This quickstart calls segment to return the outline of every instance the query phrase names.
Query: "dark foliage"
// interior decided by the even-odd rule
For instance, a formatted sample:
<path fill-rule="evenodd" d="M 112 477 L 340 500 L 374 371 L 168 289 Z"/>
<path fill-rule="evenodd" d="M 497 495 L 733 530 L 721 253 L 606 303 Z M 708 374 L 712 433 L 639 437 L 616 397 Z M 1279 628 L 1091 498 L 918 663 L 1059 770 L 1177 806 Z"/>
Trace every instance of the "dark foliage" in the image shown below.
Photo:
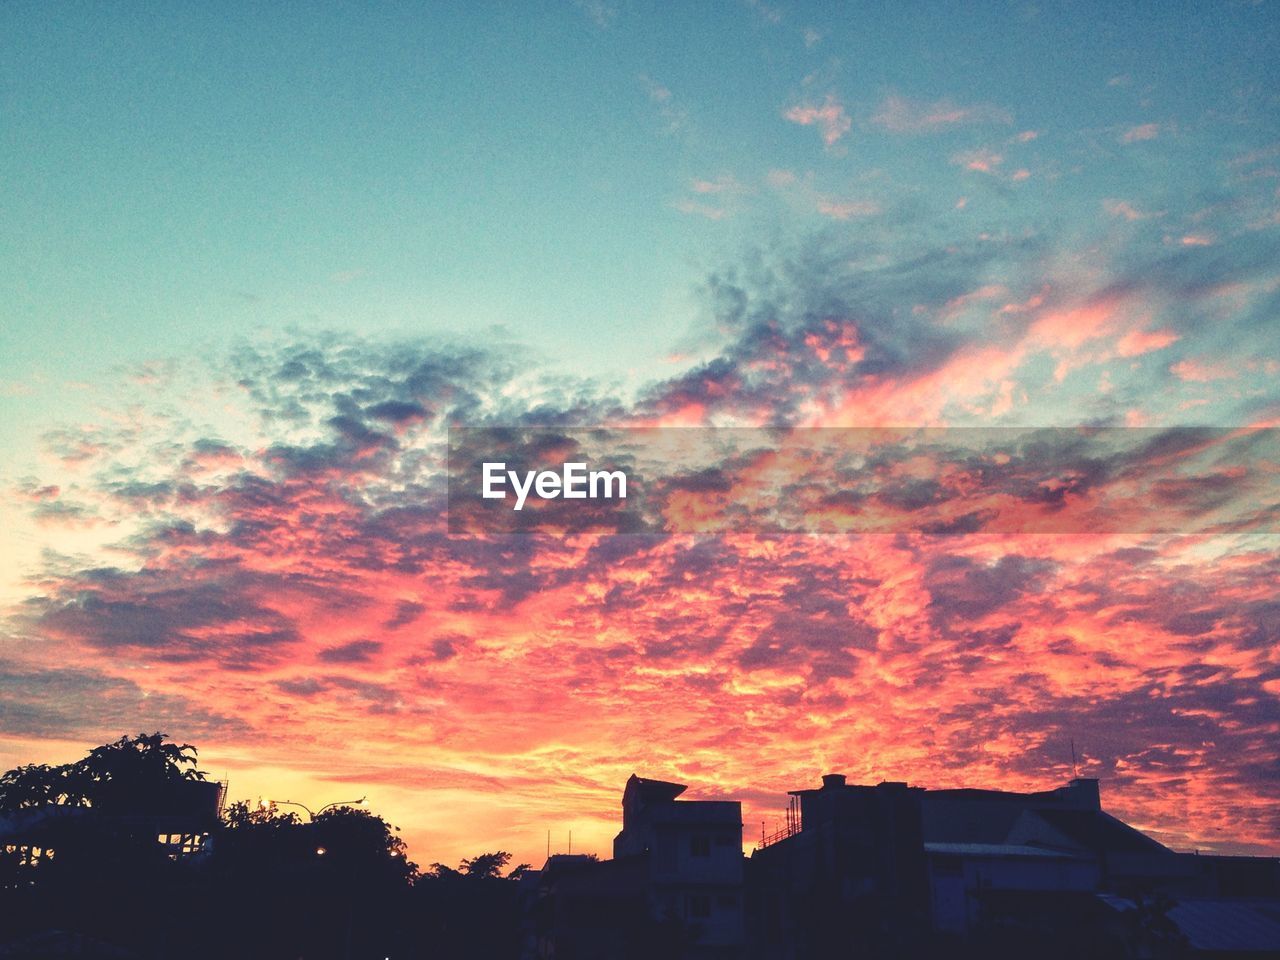
<path fill-rule="evenodd" d="M 156 734 L 126 738 L 94 749 L 81 761 L 61 766 L 28 765 L 6 772 L 0 783 L 0 946 L 69 938 L 105 956 L 160 958 L 303 958 L 321 960 L 354 957 L 511 957 L 518 942 L 517 881 L 525 866 L 506 872 L 510 856 L 501 850 L 464 860 L 456 870 L 438 865 L 421 875 L 393 826 L 365 809 L 342 806 L 324 810 L 311 819 L 241 802 L 232 804 L 219 819 L 202 818 L 188 791 L 214 787 L 196 767 L 196 750 Z M 199 851 L 187 854 L 158 840 L 177 831 L 199 837 Z"/>

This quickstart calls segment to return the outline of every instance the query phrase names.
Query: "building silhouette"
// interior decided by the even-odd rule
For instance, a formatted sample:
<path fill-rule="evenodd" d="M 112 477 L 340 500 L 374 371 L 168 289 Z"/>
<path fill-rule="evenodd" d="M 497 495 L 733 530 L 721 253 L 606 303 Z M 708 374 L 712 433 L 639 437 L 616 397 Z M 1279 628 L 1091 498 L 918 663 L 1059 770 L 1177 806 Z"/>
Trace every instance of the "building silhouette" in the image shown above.
<path fill-rule="evenodd" d="M 538 958 L 605 958 L 639 956 L 682 956 L 694 958 L 732 958 L 742 956 L 744 946 L 742 820 L 740 801 L 679 800 L 685 785 L 631 775 L 623 792 L 623 827 L 614 840 L 612 860 L 556 855 L 529 880 L 532 921 L 525 954 Z"/>
<path fill-rule="evenodd" d="M 1179 854 L 1102 810 L 1098 780 L 1078 778 L 1054 790 L 1025 793 L 978 789 L 926 790 L 895 781 L 859 787 L 836 774 L 824 776 L 820 788 L 792 791 L 786 829 L 763 839 L 748 861 L 745 877 L 749 956 L 781 960 L 829 956 L 1044 956 L 1049 957 L 1280 956 L 1280 859 Z"/>

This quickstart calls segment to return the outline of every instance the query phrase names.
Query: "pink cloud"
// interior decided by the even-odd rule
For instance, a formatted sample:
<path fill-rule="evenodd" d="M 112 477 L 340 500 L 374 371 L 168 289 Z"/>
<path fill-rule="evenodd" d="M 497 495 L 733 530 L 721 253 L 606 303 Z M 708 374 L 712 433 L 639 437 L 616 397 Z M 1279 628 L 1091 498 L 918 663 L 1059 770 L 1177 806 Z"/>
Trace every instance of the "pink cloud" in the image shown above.
<path fill-rule="evenodd" d="M 993 173 L 1003 162 L 1003 156 L 987 148 L 982 148 L 975 150 L 962 152 L 952 156 L 952 163 L 963 166 L 969 170 L 985 173 Z"/>
<path fill-rule="evenodd" d="M 1160 132 L 1160 125 L 1156 123 L 1148 123 L 1132 127 L 1125 131 L 1121 138 L 1122 142 L 1128 143 L 1151 140 L 1157 138 Z"/>
<path fill-rule="evenodd" d="M 835 145 L 851 128 L 852 123 L 843 106 L 833 95 L 829 93 L 821 107 L 808 103 L 798 104 L 788 109 L 784 115 L 787 120 L 803 126 L 817 125 L 821 131 L 824 142 L 829 146 Z"/>
<path fill-rule="evenodd" d="M 881 211 L 881 207 L 877 202 L 868 200 L 844 200 L 822 199 L 818 201 L 817 209 L 820 214 L 838 220 L 845 220 L 878 215 Z"/>
<path fill-rule="evenodd" d="M 913 134 L 930 132 L 962 124 L 983 123 L 1012 124 L 1012 118 L 1006 110 L 989 104 L 978 104 L 967 106 L 960 106 L 945 98 L 934 102 L 915 101 L 892 93 L 883 102 L 871 119 L 873 123 L 891 132 Z"/>
<path fill-rule="evenodd" d="M 1170 366 L 1170 371 L 1182 381 L 1202 383 L 1222 379 L 1229 379 L 1234 377 L 1234 372 L 1224 364 L 1207 362 L 1189 357 Z"/>
<path fill-rule="evenodd" d="M 1132 222 L 1159 216 L 1161 214 L 1144 212 L 1123 199 L 1104 199 L 1102 203 L 1104 210 L 1113 217 L 1119 217 Z"/>
<path fill-rule="evenodd" d="M 1117 351 L 1119 356 L 1127 358 L 1133 357 L 1164 348 L 1176 342 L 1180 339 L 1177 334 L 1169 330 L 1144 331 L 1140 330 L 1134 330 L 1125 334 L 1117 343 Z"/>

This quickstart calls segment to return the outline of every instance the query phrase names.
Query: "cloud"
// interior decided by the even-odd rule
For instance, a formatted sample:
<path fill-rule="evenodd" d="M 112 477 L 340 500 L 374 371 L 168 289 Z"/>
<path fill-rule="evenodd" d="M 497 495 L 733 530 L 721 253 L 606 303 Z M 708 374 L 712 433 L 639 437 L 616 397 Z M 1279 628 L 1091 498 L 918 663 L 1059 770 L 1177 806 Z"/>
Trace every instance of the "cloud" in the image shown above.
<path fill-rule="evenodd" d="M 954 154 L 951 163 L 962 166 L 971 171 L 992 174 L 1003 164 L 1004 156 L 986 147 Z"/>
<path fill-rule="evenodd" d="M 1205 383 L 1217 380 L 1234 378 L 1237 374 L 1236 370 L 1224 363 L 1217 363 L 1195 358 L 1186 358 L 1171 365 L 1169 369 L 1181 381 L 1196 383 Z"/>
<path fill-rule="evenodd" d="M 818 201 L 818 212 L 824 216 L 840 221 L 875 216 L 882 212 L 881 204 L 872 200 L 845 200 L 830 198 L 823 198 Z"/>
<path fill-rule="evenodd" d="M 745 5 L 764 21 L 772 25 L 776 25 L 782 22 L 783 18 L 783 14 L 781 10 L 775 7 L 768 5 L 761 0 L 744 0 Z"/>
<path fill-rule="evenodd" d="M 1179 335 L 1169 330 L 1144 331 L 1134 330 L 1125 334 L 1117 343 L 1117 351 L 1120 357 L 1135 357 L 1150 352 L 1163 349 L 1175 343 L 1180 339 Z"/>
<path fill-rule="evenodd" d="M 1149 213 L 1140 210 L 1127 201 L 1118 199 L 1104 199 L 1102 203 L 1104 209 L 1110 216 L 1122 218 L 1128 221 L 1133 222 L 1161 216 L 1161 213 Z"/>
<path fill-rule="evenodd" d="M 1161 131 L 1161 125 L 1156 123 L 1147 123 L 1128 128 L 1121 135 L 1121 143 L 1130 143 L 1154 140 L 1158 137 Z"/>
<path fill-rule="evenodd" d="M 9 737 L 31 737 L 102 742 L 139 729 L 161 729 L 178 741 L 244 737 L 251 733 L 251 726 L 242 719 L 225 715 L 177 695 L 149 692 L 127 678 L 105 675 L 99 670 L 48 666 L 0 659 L 0 729 Z"/>
<path fill-rule="evenodd" d="M 618 11 L 615 5 L 604 0 L 573 0 L 574 6 L 599 29 L 607 29 L 617 20 Z"/>
<path fill-rule="evenodd" d="M 1013 122 L 1012 116 L 1004 109 L 988 104 L 958 105 L 947 99 L 930 102 L 910 99 L 897 94 L 889 94 L 871 117 L 871 122 L 892 133 L 905 134 L 930 133 L 962 125 L 979 124 L 1009 125 Z"/>
<path fill-rule="evenodd" d="M 651 103 L 656 107 L 659 117 L 663 123 L 664 132 L 673 135 L 686 132 L 691 124 L 688 111 L 676 98 L 669 87 L 650 77 L 642 74 L 639 79 Z"/>
<path fill-rule="evenodd" d="M 691 192 L 702 195 L 731 195 L 747 192 L 747 188 L 730 175 L 722 175 L 713 179 L 695 179 L 690 184 Z"/>
<path fill-rule="evenodd" d="M 0 728 L 38 760 L 57 738 L 119 735 L 130 717 L 150 718 L 228 760 L 234 792 L 266 768 L 315 785 L 359 781 L 432 857 L 465 856 L 480 832 L 448 837 L 436 820 L 476 823 L 474 788 L 504 784 L 484 829 L 537 836 L 541 820 L 574 818 L 576 838 L 608 848 L 618 785 L 633 771 L 693 780 L 708 791 L 751 798 L 750 819 L 795 786 L 795 768 L 845 768 L 856 780 L 907 779 L 924 785 L 1049 786 L 1071 775 L 1066 743 L 1076 738 L 1085 774 L 1108 776 L 1107 806 L 1189 844 L 1229 837 L 1241 849 L 1275 849 L 1274 723 L 1277 555 L 1258 537 L 1120 533 L 995 534 L 966 498 L 985 491 L 1003 510 L 1062 517 L 1130 488 L 1146 515 L 1224 509 L 1249 500 L 1249 435 L 1165 429 L 1111 434 L 1094 430 L 1137 408 L 1160 424 L 1204 391 L 1195 373 L 1225 363 L 1250 390 L 1266 392 L 1276 252 L 1264 236 L 1203 248 L 1083 246 L 1029 233 L 945 237 L 893 219 L 893 210 L 874 221 L 751 252 L 706 276 L 704 350 L 631 395 L 534 364 L 520 347 L 295 333 L 211 360 L 219 391 L 235 395 L 249 413 L 233 432 L 167 421 L 64 429 L 51 437 L 51 475 L 23 482 L 27 507 L 81 503 L 119 536 L 108 550 L 49 555 L 26 600 L 5 622 Z M 445 464 L 449 426 L 716 424 L 760 429 L 907 426 L 988 426 L 998 406 L 1011 423 L 1089 427 L 982 456 L 888 443 L 847 462 L 738 449 L 675 478 L 661 495 L 690 509 L 786 479 L 781 495 L 792 506 L 889 518 L 892 531 L 868 536 L 757 534 L 472 537 L 449 535 Z M 1257 400 L 1215 396 L 1214 418 L 1240 424 Z M 913 519 L 937 515 L 945 521 L 925 532 Z"/>
<path fill-rule="evenodd" d="M 708 220 L 717 221 L 724 219 L 731 214 L 726 208 L 687 199 L 681 199 L 673 203 L 672 207 L 680 213 L 698 216 Z"/>
<path fill-rule="evenodd" d="M 382 649 L 383 645 L 379 642 L 366 639 L 358 639 L 338 646 L 321 650 L 318 654 L 318 659 L 326 663 L 339 664 L 366 663 L 373 659 Z"/>
<path fill-rule="evenodd" d="M 833 146 L 851 129 L 852 123 L 843 106 L 833 94 L 828 94 L 823 103 L 819 106 L 807 101 L 788 108 L 784 113 L 784 117 L 791 122 L 804 126 L 817 126 L 821 133 L 824 143 L 829 147 Z"/>

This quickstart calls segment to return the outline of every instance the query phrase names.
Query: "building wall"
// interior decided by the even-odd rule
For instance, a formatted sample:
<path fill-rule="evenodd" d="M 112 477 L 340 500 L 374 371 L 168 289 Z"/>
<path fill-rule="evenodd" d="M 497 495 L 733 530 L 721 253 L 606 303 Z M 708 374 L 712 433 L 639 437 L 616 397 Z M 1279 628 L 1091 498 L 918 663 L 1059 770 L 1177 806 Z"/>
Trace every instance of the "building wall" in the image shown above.
<path fill-rule="evenodd" d="M 967 933 L 979 922 L 981 897 L 986 893 L 1005 891 L 1038 892 L 1091 892 L 1099 888 L 1100 875 L 1097 863 L 1091 860 L 1062 857 L 1015 857 L 975 853 L 963 855 L 952 854 L 932 855 L 928 857 L 931 912 L 934 930 L 945 933 Z"/>

